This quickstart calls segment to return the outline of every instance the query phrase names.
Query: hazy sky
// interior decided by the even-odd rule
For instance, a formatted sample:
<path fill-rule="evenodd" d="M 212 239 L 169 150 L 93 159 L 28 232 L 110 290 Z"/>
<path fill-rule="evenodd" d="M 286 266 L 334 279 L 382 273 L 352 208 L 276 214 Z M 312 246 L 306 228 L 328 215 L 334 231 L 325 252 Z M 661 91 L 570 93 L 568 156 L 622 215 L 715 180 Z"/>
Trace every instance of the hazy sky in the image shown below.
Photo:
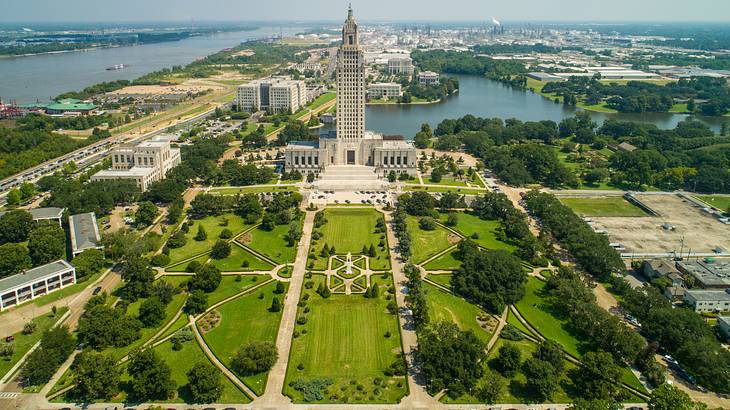
<path fill-rule="evenodd" d="M 500 20 L 581 21 L 730 21 L 730 0 L 576 0 L 353 0 L 352 4 L 358 19 L 387 21 L 398 20 L 471 20 L 489 19 L 493 16 Z M 61 0 L 0 0 L 2 7 L 0 22 L 43 21 L 99 21 L 222 20 L 242 21 L 249 20 L 340 20 L 344 18 L 348 0 Z"/>

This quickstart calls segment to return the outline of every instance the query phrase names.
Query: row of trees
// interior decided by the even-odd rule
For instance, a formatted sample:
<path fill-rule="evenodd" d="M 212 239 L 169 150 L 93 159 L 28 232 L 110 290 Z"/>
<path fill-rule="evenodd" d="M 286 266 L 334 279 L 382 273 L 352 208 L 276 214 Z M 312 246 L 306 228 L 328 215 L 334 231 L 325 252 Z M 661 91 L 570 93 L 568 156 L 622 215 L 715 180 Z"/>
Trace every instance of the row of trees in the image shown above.
<path fill-rule="evenodd" d="M 35 222 L 28 212 L 21 210 L 12 210 L 0 217 L 0 278 L 19 273 L 32 267 L 42 265 L 65 257 L 66 247 L 66 233 L 57 223 L 46 221 Z"/>

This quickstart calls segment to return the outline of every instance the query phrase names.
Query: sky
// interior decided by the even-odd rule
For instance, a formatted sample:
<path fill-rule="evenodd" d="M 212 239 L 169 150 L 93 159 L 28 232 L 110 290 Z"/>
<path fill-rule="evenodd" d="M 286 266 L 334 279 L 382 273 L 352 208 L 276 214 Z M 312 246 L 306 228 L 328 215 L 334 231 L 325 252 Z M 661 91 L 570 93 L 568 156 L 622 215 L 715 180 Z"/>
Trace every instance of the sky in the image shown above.
<path fill-rule="evenodd" d="M 693 22 L 714 21 L 730 21 L 730 1 L 723 0 L 595 0 L 355 0 L 351 2 L 357 19 L 363 21 L 468 21 L 497 19 L 507 21 L 567 21 L 571 22 L 669 21 Z M 338 21 L 344 18 L 348 0 L 62 0 L 1 0 L 0 22 L 78 22 L 191 21 L 260 21 L 264 20 L 323 21 Z"/>

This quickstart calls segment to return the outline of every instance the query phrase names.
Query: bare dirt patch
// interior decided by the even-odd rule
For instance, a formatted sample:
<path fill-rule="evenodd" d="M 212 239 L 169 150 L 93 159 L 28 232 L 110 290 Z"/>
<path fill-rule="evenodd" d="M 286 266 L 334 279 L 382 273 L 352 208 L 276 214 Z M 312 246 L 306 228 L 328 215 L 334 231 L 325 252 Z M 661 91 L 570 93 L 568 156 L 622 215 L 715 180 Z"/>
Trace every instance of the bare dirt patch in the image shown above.
<path fill-rule="evenodd" d="M 205 315 L 203 318 L 201 318 L 198 324 L 201 331 L 204 334 L 210 331 L 219 325 L 221 320 L 221 316 L 219 312 L 214 310 Z"/>
<path fill-rule="evenodd" d="M 447 238 L 448 242 L 453 245 L 454 244 L 458 243 L 461 241 L 461 237 L 455 234 L 451 233 L 450 232 Z"/>

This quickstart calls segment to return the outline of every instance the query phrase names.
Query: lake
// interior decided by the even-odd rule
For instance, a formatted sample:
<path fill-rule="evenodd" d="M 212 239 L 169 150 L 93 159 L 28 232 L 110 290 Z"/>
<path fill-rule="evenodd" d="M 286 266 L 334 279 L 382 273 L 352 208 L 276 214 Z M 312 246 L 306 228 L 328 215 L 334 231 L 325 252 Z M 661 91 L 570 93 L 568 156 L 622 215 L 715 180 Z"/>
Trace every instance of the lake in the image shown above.
<path fill-rule="evenodd" d="M 19 103 L 35 102 L 37 100 L 46 101 L 59 94 L 70 91 L 77 91 L 91 85 L 103 82 L 122 79 L 131 80 L 151 72 L 177 65 L 183 65 L 226 48 L 235 46 L 244 41 L 269 37 L 282 32 L 286 35 L 301 31 L 302 27 L 294 28 L 265 27 L 250 31 L 229 32 L 193 37 L 179 41 L 158 43 L 124 47 L 109 48 L 22 57 L 0 58 L 0 96 L 5 102 L 15 100 Z M 124 64 L 130 66 L 121 70 L 107 71 L 106 68 L 117 64 Z"/>
<path fill-rule="evenodd" d="M 419 105 L 389 105 L 367 106 L 366 111 L 366 125 L 367 129 L 387 134 L 402 135 L 411 140 L 418 131 L 422 123 L 428 123 L 435 129 L 436 125 L 444 119 L 461 117 L 467 114 L 483 117 L 514 118 L 524 121 L 552 120 L 558 122 L 567 117 L 572 117 L 579 109 L 554 103 L 538 94 L 515 89 L 484 77 L 459 75 L 460 89 L 457 94 L 437 104 Z M 688 116 L 675 114 L 610 114 L 589 112 L 592 118 L 600 124 L 606 119 L 628 120 L 655 124 L 658 128 L 667 129 L 672 128 Z M 730 121 L 728 118 L 703 117 L 699 119 L 717 132 L 722 121 Z"/>

